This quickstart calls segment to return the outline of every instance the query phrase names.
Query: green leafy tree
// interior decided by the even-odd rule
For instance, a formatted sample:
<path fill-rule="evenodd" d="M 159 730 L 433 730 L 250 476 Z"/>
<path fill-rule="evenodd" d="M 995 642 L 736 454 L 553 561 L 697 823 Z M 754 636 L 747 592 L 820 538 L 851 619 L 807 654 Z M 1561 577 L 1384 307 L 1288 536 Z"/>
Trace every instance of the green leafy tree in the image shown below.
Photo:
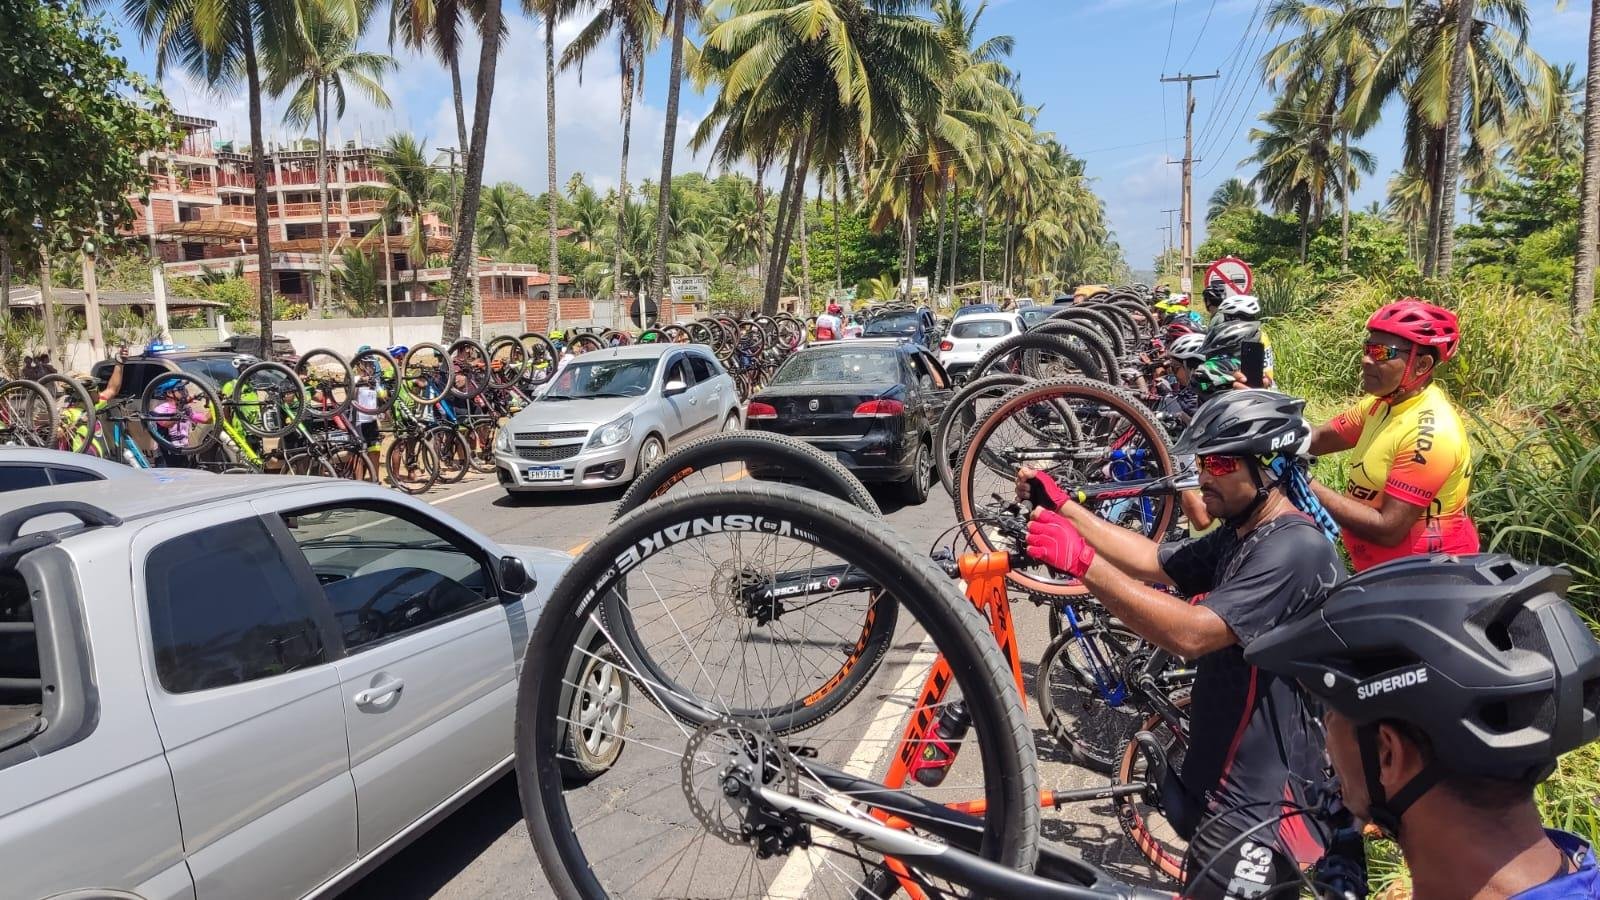
<path fill-rule="evenodd" d="M 0 0 L 0 88 L 6 97 L 0 104 L 0 221 L 0 252 L 8 276 L 13 258 L 31 263 L 42 250 L 78 247 L 93 236 L 131 220 L 133 211 L 126 197 L 146 191 L 149 180 L 140 155 L 175 144 L 170 108 L 160 93 L 117 56 L 117 39 L 101 20 L 89 16 L 81 3 L 56 0 Z M 0 286 L 0 318 L 9 306 L 9 283 Z"/>

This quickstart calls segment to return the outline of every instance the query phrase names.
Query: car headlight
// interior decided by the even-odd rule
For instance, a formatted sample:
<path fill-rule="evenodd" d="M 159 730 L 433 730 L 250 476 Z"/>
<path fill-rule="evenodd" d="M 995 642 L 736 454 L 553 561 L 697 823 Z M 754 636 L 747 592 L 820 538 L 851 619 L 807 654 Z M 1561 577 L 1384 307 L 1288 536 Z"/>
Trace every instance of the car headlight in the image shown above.
<path fill-rule="evenodd" d="M 511 431 L 507 428 L 501 428 L 498 431 L 495 441 L 495 448 L 501 452 L 511 452 Z"/>
<path fill-rule="evenodd" d="M 591 449 L 615 446 L 628 441 L 631 436 L 631 428 L 633 416 L 626 415 L 596 430 L 587 445 Z"/>

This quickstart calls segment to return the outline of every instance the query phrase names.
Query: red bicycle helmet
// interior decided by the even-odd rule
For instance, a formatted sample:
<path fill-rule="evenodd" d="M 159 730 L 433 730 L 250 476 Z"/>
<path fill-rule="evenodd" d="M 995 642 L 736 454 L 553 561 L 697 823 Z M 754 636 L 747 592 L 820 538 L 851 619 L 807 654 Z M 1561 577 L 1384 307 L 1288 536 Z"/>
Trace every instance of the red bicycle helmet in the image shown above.
<path fill-rule="evenodd" d="M 1367 321 L 1367 329 L 1399 336 L 1419 346 L 1431 347 L 1436 350 L 1441 363 L 1447 361 L 1455 355 L 1460 343 L 1459 319 L 1454 312 L 1414 297 L 1404 297 L 1379 309 Z"/>

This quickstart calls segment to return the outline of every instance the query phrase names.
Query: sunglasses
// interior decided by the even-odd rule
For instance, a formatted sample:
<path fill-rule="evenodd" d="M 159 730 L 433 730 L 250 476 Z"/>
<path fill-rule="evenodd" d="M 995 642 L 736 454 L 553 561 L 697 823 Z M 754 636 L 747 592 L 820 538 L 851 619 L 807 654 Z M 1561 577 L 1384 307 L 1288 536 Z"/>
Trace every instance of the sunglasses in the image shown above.
<path fill-rule="evenodd" d="M 1213 477 L 1223 477 L 1232 474 L 1238 470 L 1241 464 L 1239 458 L 1230 456 L 1209 455 L 1198 457 L 1197 461 L 1200 468 Z"/>
<path fill-rule="evenodd" d="M 1378 364 L 1398 358 L 1406 353 L 1404 349 L 1381 343 L 1369 342 L 1364 345 L 1364 354 Z"/>

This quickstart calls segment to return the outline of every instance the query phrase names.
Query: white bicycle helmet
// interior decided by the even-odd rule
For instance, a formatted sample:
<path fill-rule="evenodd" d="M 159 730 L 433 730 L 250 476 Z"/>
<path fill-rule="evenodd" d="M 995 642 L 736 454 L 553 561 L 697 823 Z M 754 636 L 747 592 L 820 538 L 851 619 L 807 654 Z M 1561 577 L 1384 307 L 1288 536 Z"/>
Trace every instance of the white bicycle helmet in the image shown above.
<path fill-rule="evenodd" d="M 1220 304 L 1217 311 L 1229 320 L 1245 319 L 1252 320 L 1259 318 L 1261 310 L 1259 301 L 1256 296 L 1247 294 L 1228 296 Z"/>
<path fill-rule="evenodd" d="M 1198 362 L 1204 361 L 1206 356 L 1202 351 L 1206 341 L 1206 333 L 1189 333 L 1179 337 L 1172 342 L 1167 351 L 1167 356 L 1176 360 Z"/>

